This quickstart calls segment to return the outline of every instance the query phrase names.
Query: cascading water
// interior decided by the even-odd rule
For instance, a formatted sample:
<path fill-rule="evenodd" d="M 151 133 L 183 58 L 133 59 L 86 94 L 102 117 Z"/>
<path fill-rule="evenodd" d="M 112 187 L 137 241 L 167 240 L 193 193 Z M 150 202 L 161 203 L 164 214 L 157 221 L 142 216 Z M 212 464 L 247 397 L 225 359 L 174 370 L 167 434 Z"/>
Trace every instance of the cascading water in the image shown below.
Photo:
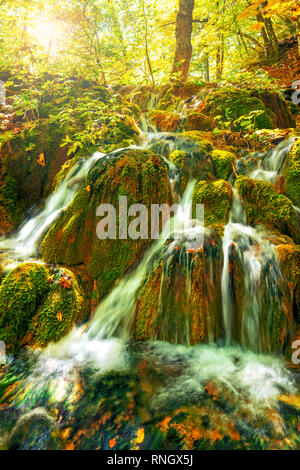
<path fill-rule="evenodd" d="M 50 413 L 54 410 L 59 419 L 62 432 L 66 435 L 74 428 L 74 440 L 85 439 L 82 444 L 83 448 L 109 448 L 113 436 L 133 441 L 142 421 L 151 443 L 155 442 L 156 435 L 151 435 L 152 423 L 148 429 L 149 415 L 158 422 L 169 423 L 174 410 L 179 409 L 186 414 L 189 407 L 197 406 L 206 432 L 211 420 L 213 424 L 225 422 L 225 427 L 237 422 L 240 435 L 246 439 L 270 439 L 269 421 L 263 421 L 268 413 L 275 413 L 278 407 L 277 395 L 295 393 L 293 380 L 280 361 L 272 357 L 262 356 L 233 347 L 235 314 L 231 291 L 230 260 L 233 248 L 241 261 L 244 273 L 244 301 L 241 316 L 241 345 L 258 353 L 268 350 L 269 338 L 260 330 L 263 306 L 262 291 L 264 285 L 268 291 L 267 307 L 272 308 L 272 297 L 279 298 L 280 271 L 273 247 L 264 234 L 248 225 L 242 202 L 235 188 L 229 222 L 225 228 L 223 240 L 222 300 L 226 347 L 222 348 L 212 344 L 192 347 L 173 345 L 158 341 L 136 344 L 130 337 L 138 292 L 145 281 L 153 264 L 162 253 L 175 253 L 178 243 L 171 238 L 178 232 L 188 238 L 196 232 L 204 230 L 202 226 L 192 224 L 191 204 L 195 183 L 190 181 L 181 200 L 172 229 L 166 228 L 148 251 L 136 269 L 121 280 L 101 303 L 87 328 L 75 328 L 57 344 L 51 345 L 41 352 L 29 353 L 29 370 L 22 366 L 21 376 L 17 363 L 15 374 L 19 381 L 15 386 L 10 408 L 24 411 L 24 423 L 32 423 L 36 407 L 42 407 Z M 24 225 L 14 239 L 2 242 L 1 249 L 13 248 L 24 257 L 36 253 L 39 240 L 65 207 L 71 202 L 80 184 L 96 161 L 105 155 L 97 154 L 86 161 L 76 163 L 55 192 L 48 200 L 43 211 Z M 144 148 L 150 148 L 167 159 L 173 150 L 182 150 L 190 155 L 197 152 L 197 144 L 186 137 L 169 134 L 144 134 Z M 264 169 L 271 172 L 270 178 L 279 173 L 289 146 L 283 144 L 268 160 Z M 12 420 L 10 424 L 11 433 L 7 433 L 4 424 L 0 426 L 0 434 L 8 435 L 7 447 L 15 445 L 14 436 L 20 434 L 20 421 Z M 191 295 L 191 269 L 189 255 L 180 252 L 186 271 L 185 293 L 187 300 Z M 135 403 L 128 388 L 133 382 L 138 396 Z M 43 431 L 36 447 L 40 448 L 48 435 Z M 277 439 L 284 436 L 285 429 L 283 423 L 276 435 Z M 177 335 L 178 343 L 182 336 L 189 337 L 188 323 L 184 335 Z M 212 273 L 215 267 L 211 260 L 208 267 Z M 116 416 L 116 423 L 111 424 L 110 416 Z M 89 430 L 95 431 L 95 439 L 89 435 Z M 173 165 L 170 169 L 171 175 L 177 172 Z M 160 295 L 164 287 L 164 278 L 162 278 Z M 134 405 L 137 418 L 131 415 Z M 168 270 L 168 257 L 163 269 Z M 131 410 L 125 415 L 128 402 Z M 27 448 L 26 438 L 21 445 Z M 215 338 L 211 332 L 211 342 Z M 106 419 L 109 424 L 105 430 Z"/>
<path fill-rule="evenodd" d="M 61 212 L 70 204 L 83 181 L 96 161 L 106 156 L 106 154 L 97 152 L 87 160 L 83 159 L 77 161 L 67 174 L 54 193 L 49 196 L 45 203 L 45 207 L 39 214 L 23 224 L 20 228 L 15 236 L 9 239 L 4 240 L 0 242 L 0 250 L 12 250 L 21 257 L 25 258 L 36 254 L 38 247 L 38 243 L 41 238 L 57 218 Z"/>
<path fill-rule="evenodd" d="M 278 144 L 273 150 L 268 152 L 260 158 L 255 169 L 252 170 L 249 175 L 250 178 L 254 179 L 263 180 L 275 184 L 278 177 L 284 165 L 285 160 L 289 152 L 294 141 L 293 137 Z"/>
<path fill-rule="evenodd" d="M 280 290 L 281 278 L 280 267 L 273 246 L 265 236 L 263 232 L 259 232 L 254 228 L 246 225 L 246 217 L 237 191 L 233 187 L 233 201 L 229 223 L 225 226 L 223 241 L 223 252 L 224 262 L 222 276 L 222 298 L 226 345 L 232 344 L 233 338 L 233 326 L 234 320 L 232 295 L 230 287 L 230 259 L 231 249 L 235 250 L 242 263 L 244 275 L 244 299 L 241 317 L 241 334 L 239 339 L 242 345 L 258 353 L 271 351 L 270 340 L 266 331 L 262 331 L 262 306 L 264 286 L 266 290 L 265 294 L 267 306 L 271 311 L 275 306 L 275 299 L 280 299 L 281 294 Z"/>

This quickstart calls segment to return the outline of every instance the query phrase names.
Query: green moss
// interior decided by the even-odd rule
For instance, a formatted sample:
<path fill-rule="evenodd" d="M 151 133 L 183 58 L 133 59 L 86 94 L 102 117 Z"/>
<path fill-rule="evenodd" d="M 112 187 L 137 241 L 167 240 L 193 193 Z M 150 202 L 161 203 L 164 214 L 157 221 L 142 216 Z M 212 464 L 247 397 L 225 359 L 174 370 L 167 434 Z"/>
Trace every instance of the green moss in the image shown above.
<path fill-rule="evenodd" d="M 81 290 L 75 277 L 72 272 L 66 269 L 59 269 L 56 273 L 48 293 L 43 303 L 38 309 L 30 327 L 33 333 L 33 342 L 40 346 L 44 346 L 51 342 L 56 342 L 68 333 L 75 323 L 79 316 L 83 304 L 83 300 Z M 70 284 L 69 288 L 60 283 L 62 278 L 67 280 Z"/>
<path fill-rule="evenodd" d="M 207 131 L 212 131 L 216 126 L 215 122 L 214 121 L 211 117 L 199 112 L 194 111 L 189 113 L 188 114 L 186 118 L 186 125 L 189 130 L 194 131 L 192 130 Z"/>
<path fill-rule="evenodd" d="M 290 200 L 297 206 L 300 207 L 300 139 L 298 139 L 293 145 L 286 160 L 282 173 L 284 179 L 285 189 L 285 193 Z"/>
<path fill-rule="evenodd" d="M 43 297 L 47 290 L 48 269 L 43 265 L 35 263 L 26 263 L 18 266 L 4 278 L 0 288 L 0 338 L 10 345 L 19 346 L 26 333 L 37 308 L 41 302 Z"/>
<path fill-rule="evenodd" d="M 175 96 L 173 93 L 173 88 L 170 88 L 165 92 L 159 101 L 157 108 L 161 110 L 168 111 L 172 112 L 176 110 L 181 100 L 180 97 Z"/>
<path fill-rule="evenodd" d="M 251 92 L 247 90 L 233 89 L 221 89 L 213 92 L 208 96 L 205 109 L 204 111 L 208 113 L 212 116 L 221 118 L 222 122 L 230 122 L 232 127 L 237 129 L 244 130 L 241 121 L 244 115 L 246 118 L 251 112 L 258 111 L 265 111 L 254 118 L 253 129 L 269 129 L 274 127 L 273 124 L 272 113 L 259 98 L 251 96 Z"/>
<path fill-rule="evenodd" d="M 183 169 L 187 156 L 185 152 L 177 150 L 176 150 L 170 154 L 169 158 L 178 168 Z"/>
<path fill-rule="evenodd" d="M 14 222 L 18 207 L 17 203 L 18 197 L 18 191 L 16 179 L 9 175 L 5 179 L 3 185 L 1 189 L 1 198 L 2 202 L 8 213 L 10 221 Z"/>
<path fill-rule="evenodd" d="M 237 189 L 244 203 L 247 215 L 248 223 L 253 226 L 261 224 L 271 228 L 276 228 L 282 233 L 287 235 L 295 240 L 299 240 L 299 234 L 297 228 L 297 216 L 292 203 L 286 196 L 276 193 L 275 188 L 272 184 L 264 181 L 255 180 L 245 177 L 238 177 L 236 184 Z"/>
<path fill-rule="evenodd" d="M 218 178 L 226 180 L 228 179 L 232 172 L 232 164 L 235 160 L 236 159 L 235 155 L 230 152 L 223 150 L 214 150 L 212 153 L 212 159 L 214 163 L 215 168 L 217 177 Z"/>
<path fill-rule="evenodd" d="M 201 181 L 196 184 L 193 196 L 193 211 L 195 216 L 195 204 L 204 204 L 205 226 L 217 225 L 219 224 L 224 225 L 228 222 L 230 210 L 231 209 L 233 194 L 230 184 L 224 180 L 217 180 L 219 181 L 211 182 Z"/>

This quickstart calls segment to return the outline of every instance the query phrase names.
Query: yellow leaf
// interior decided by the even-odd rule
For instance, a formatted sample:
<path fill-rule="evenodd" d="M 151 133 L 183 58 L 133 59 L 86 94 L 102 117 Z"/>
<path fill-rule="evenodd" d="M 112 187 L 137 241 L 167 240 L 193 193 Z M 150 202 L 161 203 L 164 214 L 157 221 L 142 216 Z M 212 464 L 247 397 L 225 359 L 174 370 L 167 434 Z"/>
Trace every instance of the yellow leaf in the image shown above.
<path fill-rule="evenodd" d="M 136 442 L 139 444 L 143 442 L 144 440 L 144 428 L 140 428 L 137 432 L 137 437 Z"/>
<path fill-rule="evenodd" d="M 91 187 L 89 184 L 86 188 L 86 191 L 89 192 L 91 191 Z"/>

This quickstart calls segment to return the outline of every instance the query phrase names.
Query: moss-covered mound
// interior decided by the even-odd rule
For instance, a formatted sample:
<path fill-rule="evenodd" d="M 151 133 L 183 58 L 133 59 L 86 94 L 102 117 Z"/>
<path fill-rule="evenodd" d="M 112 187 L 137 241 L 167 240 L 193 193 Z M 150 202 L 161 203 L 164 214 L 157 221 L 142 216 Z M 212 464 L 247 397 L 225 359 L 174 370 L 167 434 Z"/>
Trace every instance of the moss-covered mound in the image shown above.
<path fill-rule="evenodd" d="M 271 129 L 275 127 L 273 114 L 271 110 L 265 106 L 262 100 L 256 97 L 252 96 L 251 92 L 247 90 L 233 89 L 219 89 L 209 94 L 206 101 L 206 105 L 203 111 L 211 116 L 221 118 L 221 122 L 230 122 L 232 129 L 241 130 L 247 130 L 248 120 L 250 113 L 253 113 L 249 124 L 252 129 Z M 257 110 L 259 113 L 255 113 Z M 244 116 L 246 119 L 242 119 Z"/>
<path fill-rule="evenodd" d="M 179 114 L 162 111 L 155 110 L 150 112 L 149 111 L 148 116 L 150 123 L 154 125 L 158 132 L 173 132 L 179 129 L 180 125 L 180 118 Z"/>
<path fill-rule="evenodd" d="M 57 269 L 51 279 L 51 283 L 46 296 L 42 304 L 37 310 L 30 326 L 32 333 L 32 341 L 35 345 L 44 346 L 51 342 L 56 342 L 68 333 L 78 319 L 82 309 L 83 303 L 83 299 L 81 290 L 75 277 L 71 271 L 66 269 Z"/>
<path fill-rule="evenodd" d="M 278 229 L 280 232 L 289 236 L 297 242 L 299 239 L 299 232 L 297 228 L 297 216 L 292 203 L 286 196 L 276 193 L 275 187 L 270 183 L 263 181 L 255 180 L 245 177 L 238 177 L 236 184 L 237 189 L 244 203 L 248 221 L 251 226 L 263 225 L 271 229 Z"/>
<path fill-rule="evenodd" d="M 193 197 L 193 211 L 196 204 L 204 204 L 205 226 L 212 226 L 219 225 L 223 226 L 228 222 L 233 196 L 233 192 L 230 184 L 224 180 L 218 180 L 214 182 L 201 181 L 196 184 Z"/>
<path fill-rule="evenodd" d="M 4 278 L 0 288 L 0 339 L 4 341 L 9 345 L 19 345 L 27 333 L 30 323 L 48 288 L 48 270 L 43 264 L 27 263 L 18 266 Z"/>
<path fill-rule="evenodd" d="M 41 199 L 47 195 L 52 185 L 56 174 L 64 163 L 68 160 L 67 149 L 60 147 L 62 140 L 62 131 L 55 126 L 42 122 L 31 132 L 25 131 L 21 134 L 2 136 L 4 139 L 0 149 L 1 168 L 0 185 L 0 212 L 2 215 L 2 232 L 7 233 L 20 223 L 23 217 L 25 212 L 35 204 L 39 203 Z"/>
<path fill-rule="evenodd" d="M 285 194 L 296 206 L 300 207 L 300 139 L 298 139 L 293 145 L 286 160 L 282 173 L 284 180 Z"/>
<path fill-rule="evenodd" d="M 193 111 L 194 112 L 189 112 L 186 118 L 186 128 L 191 131 L 195 130 L 202 131 L 212 131 L 216 127 L 216 123 L 215 123 L 213 118 L 202 113 Z"/>
<path fill-rule="evenodd" d="M 84 307 L 84 315 L 87 316 L 90 305 L 85 304 L 82 293 L 76 278 L 72 272 L 66 269 L 53 269 L 39 263 L 32 263 L 19 264 L 4 278 L 0 288 L 0 339 L 5 342 L 9 350 L 14 351 L 26 344 L 44 346 L 51 342 L 58 341 L 69 331 L 78 319 L 82 317 Z"/>
<path fill-rule="evenodd" d="M 217 149 L 212 152 L 212 158 L 215 168 L 217 178 L 227 180 L 231 174 L 233 170 L 232 166 L 236 158 L 234 154 L 225 150 L 219 150 Z"/>
<path fill-rule="evenodd" d="M 133 204 L 143 204 L 147 207 L 149 218 L 151 213 L 151 204 L 173 203 L 172 194 L 165 162 L 157 155 L 149 151 L 132 150 L 118 156 L 109 158 L 101 161 L 90 174 L 86 183 L 79 191 L 71 204 L 51 228 L 42 243 L 41 248 L 45 260 L 50 263 L 58 263 L 73 266 L 84 264 L 93 279 L 97 279 L 100 298 L 105 296 L 116 280 L 122 276 L 125 272 L 136 265 L 150 242 L 149 238 L 133 240 L 131 238 L 119 239 L 119 196 L 127 196 L 128 209 Z M 111 239 L 100 240 L 97 236 L 96 231 L 97 225 L 100 220 L 96 215 L 96 211 L 99 204 L 112 204 L 116 210 L 116 239 Z M 137 217 L 128 217 L 128 226 L 133 220 Z"/>

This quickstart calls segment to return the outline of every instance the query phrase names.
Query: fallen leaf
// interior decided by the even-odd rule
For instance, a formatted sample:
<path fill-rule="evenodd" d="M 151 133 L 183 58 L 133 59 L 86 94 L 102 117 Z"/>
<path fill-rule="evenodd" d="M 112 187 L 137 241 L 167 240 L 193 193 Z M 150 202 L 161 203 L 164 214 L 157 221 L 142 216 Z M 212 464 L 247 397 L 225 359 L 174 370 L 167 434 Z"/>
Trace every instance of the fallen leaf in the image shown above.
<path fill-rule="evenodd" d="M 57 318 L 60 323 L 62 322 L 62 313 L 60 312 L 57 313 Z"/>
<path fill-rule="evenodd" d="M 109 442 L 109 447 L 112 448 L 116 445 L 116 441 L 114 437 L 113 440 L 112 438 Z"/>
<path fill-rule="evenodd" d="M 38 160 L 37 161 L 37 162 L 39 165 L 44 167 L 45 165 L 45 158 L 43 153 L 42 152 L 39 156 Z"/>

